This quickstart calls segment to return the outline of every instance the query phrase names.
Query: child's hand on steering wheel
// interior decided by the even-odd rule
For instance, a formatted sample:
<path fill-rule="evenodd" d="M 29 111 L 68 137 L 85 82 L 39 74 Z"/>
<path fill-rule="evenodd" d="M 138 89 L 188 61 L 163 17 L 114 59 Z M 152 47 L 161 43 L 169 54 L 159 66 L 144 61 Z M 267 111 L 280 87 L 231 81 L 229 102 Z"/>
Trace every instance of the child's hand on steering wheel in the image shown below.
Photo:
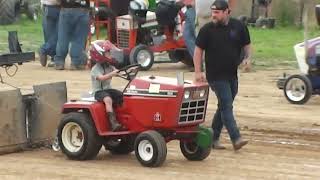
<path fill-rule="evenodd" d="M 111 72 L 112 76 L 116 76 L 119 75 L 119 70 L 117 68 L 113 68 L 113 71 Z"/>
<path fill-rule="evenodd" d="M 135 66 L 130 68 L 129 68 L 127 72 L 130 73 L 136 72 L 138 70 L 139 66 Z"/>

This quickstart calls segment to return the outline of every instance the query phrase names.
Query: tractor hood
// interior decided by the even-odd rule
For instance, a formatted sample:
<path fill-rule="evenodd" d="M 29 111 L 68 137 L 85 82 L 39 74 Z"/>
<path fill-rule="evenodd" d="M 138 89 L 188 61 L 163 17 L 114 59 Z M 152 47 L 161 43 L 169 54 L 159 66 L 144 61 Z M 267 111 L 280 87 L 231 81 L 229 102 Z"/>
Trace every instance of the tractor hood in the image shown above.
<path fill-rule="evenodd" d="M 208 87 L 207 83 L 193 83 L 192 81 L 186 80 L 182 85 L 178 83 L 178 79 L 176 78 L 164 77 L 156 76 L 150 75 L 152 76 L 145 76 L 134 79 L 128 86 L 125 90 L 124 94 L 127 95 L 137 95 L 152 96 L 173 97 L 177 97 L 178 93 L 179 92 L 183 92 L 185 88 L 191 88 Z"/>

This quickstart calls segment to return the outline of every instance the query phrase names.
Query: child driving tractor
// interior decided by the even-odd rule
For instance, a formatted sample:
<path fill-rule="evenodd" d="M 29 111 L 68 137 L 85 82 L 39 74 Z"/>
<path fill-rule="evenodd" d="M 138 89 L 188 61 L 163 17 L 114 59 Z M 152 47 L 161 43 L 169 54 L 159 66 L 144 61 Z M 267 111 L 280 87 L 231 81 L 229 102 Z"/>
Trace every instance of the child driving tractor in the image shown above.
<path fill-rule="evenodd" d="M 113 66 L 115 62 L 111 56 L 110 51 L 113 48 L 117 48 L 113 44 L 108 41 L 103 41 L 105 49 L 102 49 L 97 53 L 101 55 L 100 58 L 92 58 L 95 64 L 91 70 L 92 90 L 94 94 L 94 98 L 98 101 L 103 102 L 105 105 L 106 112 L 111 126 L 111 131 L 117 131 L 121 129 L 121 126 L 117 120 L 115 114 L 113 110 L 113 105 L 121 105 L 123 101 L 122 98 L 122 92 L 115 89 L 112 89 L 111 85 L 111 81 L 113 77 L 118 75 L 119 70 Z M 90 50 L 90 54 L 98 52 L 94 47 Z"/>

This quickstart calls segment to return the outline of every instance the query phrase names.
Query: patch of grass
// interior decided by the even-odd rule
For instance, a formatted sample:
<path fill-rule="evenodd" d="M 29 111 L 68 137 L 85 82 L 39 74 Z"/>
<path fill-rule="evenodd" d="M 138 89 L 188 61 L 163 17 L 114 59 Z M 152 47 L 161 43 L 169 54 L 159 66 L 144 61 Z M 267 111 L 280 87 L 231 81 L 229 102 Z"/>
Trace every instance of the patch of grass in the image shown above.
<path fill-rule="evenodd" d="M 251 28 L 249 29 L 251 36 L 253 51 L 253 57 L 254 65 L 258 68 L 268 68 L 272 67 L 273 68 L 281 66 L 293 67 L 297 66 L 295 55 L 293 47 L 296 44 L 304 41 L 304 33 L 303 29 L 301 29 L 294 27 L 277 27 L 274 29 L 267 29 Z M 319 29 L 314 28 L 309 30 L 309 38 L 313 38 L 320 35 Z"/>
<path fill-rule="evenodd" d="M 8 45 L 8 31 L 17 31 L 19 40 L 22 45 L 22 50 L 25 51 L 33 51 L 37 52 L 40 47 L 43 43 L 42 21 L 41 16 L 37 21 L 33 21 L 29 19 L 24 15 L 22 14 L 20 20 L 11 25 L 0 25 L 0 53 L 5 53 L 9 52 Z M 100 28 L 100 34 L 99 39 L 107 37 L 107 33 L 106 29 L 102 25 Z M 92 40 L 96 40 L 96 35 L 92 35 Z"/>
<path fill-rule="evenodd" d="M 20 44 L 22 44 L 22 50 L 25 51 L 37 51 L 42 43 L 43 43 L 43 36 L 41 23 L 42 21 L 40 17 L 37 21 L 33 21 L 27 18 L 26 16 L 22 15 L 18 21 L 11 25 L 1 25 L 0 28 L 0 53 L 5 53 L 9 52 L 8 45 L 8 31 L 17 31 Z"/>

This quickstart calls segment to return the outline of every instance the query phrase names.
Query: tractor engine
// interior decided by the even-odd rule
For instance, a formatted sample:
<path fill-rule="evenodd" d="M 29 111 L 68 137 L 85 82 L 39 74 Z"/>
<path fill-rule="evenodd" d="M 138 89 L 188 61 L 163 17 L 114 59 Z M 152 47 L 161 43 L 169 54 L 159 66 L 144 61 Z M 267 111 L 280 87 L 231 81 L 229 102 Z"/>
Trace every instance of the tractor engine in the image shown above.
<path fill-rule="evenodd" d="M 134 10 L 129 8 L 129 15 L 120 16 L 116 18 L 117 30 L 117 42 L 119 48 L 127 48 L 131 49 L 135 46 L 139 44 L 143 44 L 151 46 L 161 44 L 166 38 L 166 33 L 172 34 L 176 32 L 176 34 L 181 36 L 181 18 L 178 14 L 182 6 L 177 4 L 173 2 L 164 2 L 160 1 L 154 12 L 146 10 Z"/>
<path fill-rule="evenodd" d="M 164 34 L 160 32 L 160 31 L 158 27 L 158 22 L 157 22 L 155 13 L 148 11 L 146 15 L 145 23 L 141 24 L 140 26 L 133 16 L 129 15 L 125 15 L 117 17 L 116 22 L 117 26 L 117 43 L 119 48 L 124 49 L 128 48 L 131 49 L 136 45 L 139 44 L 152 45 L 154 44 L 153 37 L 156 39 L 162 35 Z"/>

